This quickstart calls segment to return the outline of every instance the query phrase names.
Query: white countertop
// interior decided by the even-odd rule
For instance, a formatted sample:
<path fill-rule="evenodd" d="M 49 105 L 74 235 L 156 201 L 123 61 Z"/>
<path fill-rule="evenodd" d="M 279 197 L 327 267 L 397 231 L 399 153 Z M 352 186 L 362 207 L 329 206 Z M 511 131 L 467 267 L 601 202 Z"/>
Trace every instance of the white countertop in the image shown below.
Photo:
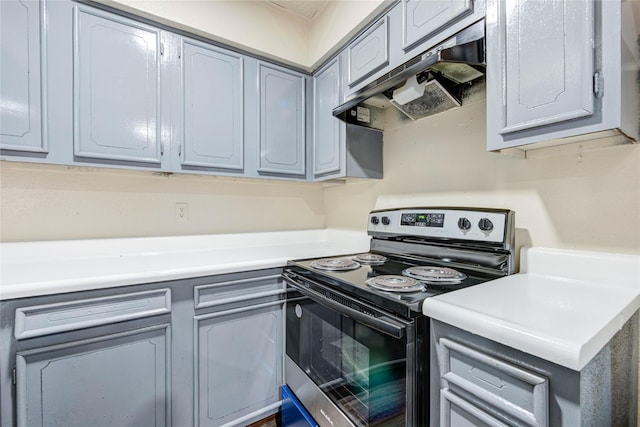
<path fill-rule="evenodd" d="M 287 260 L 364 252 L 368 252 L 370 238 L 366 233 L 346 230 L 324 229 L 316 230 L 193 236 L 56 241 L 0 243 L 0 300 L 162 281 L 284 266 Z"/>
<path fill-rule="evenodd" d="M 521 251 L 521 273 L 427 299 L 423 306 L 424 314 L 462 329 L 577 371 L 582 369 L 606 344 L 640 307 L 640 256 L 537 248 L 525 248 Z"/>

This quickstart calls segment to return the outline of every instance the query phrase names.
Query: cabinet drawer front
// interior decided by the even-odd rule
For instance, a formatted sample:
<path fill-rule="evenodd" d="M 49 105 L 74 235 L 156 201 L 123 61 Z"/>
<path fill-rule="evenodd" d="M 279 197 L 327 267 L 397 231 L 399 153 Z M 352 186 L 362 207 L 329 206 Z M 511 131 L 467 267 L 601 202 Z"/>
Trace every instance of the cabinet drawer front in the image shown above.
<path fill-rule="evenodd" d="M 20 308 L 16 310 L 15 325 L 15 336 L 18 340 L 64 332 L 118 322 L 164 314 L 171 312 L 171 292 L 169 288 L 151 291 L 83 300 L 65 303 L 51 304 Z"/>
<path fill-rule="evenodd" d="M 376 24 L 360 37 L 353 42 L 347 49 L 348 67 L 348 84 L 352 86 L 368 77 L 385 66 L 389 64 L 389 17 L 387 16 L 380 20 Z"/>
<path fill-rule="evenodd" d="M 440 402 L 441 406 L 440 413 L 440 427 L 506 427 L 508 426 L 475 406 L 466 400 L 446 389 L 442 389 L 440 393 Z"/>
<path fill-rule="evenodd" d="M 160 81 L 159 73 L 160 61 L 160 30 L 120 17 L 79 5 L 74 8 L 75 43 L 74 48 L 74 154 L 79 157 L 159 164 L 161 160 L 159 119 Z"/>
<path fill-rule="evenodd" d="M 448 0 L 444 1 L 422 0 L 403 0 L 402 4 L 403 8 L 403 49 L 408 50 L 416 44 L 426 39 L 447 25 L 467 14 L 473 11 L 471 0 Z"/>
<path fill-rule="evenodd" d="M 549 398 L 548 379 L 492 356 L 481 352 L 446 338 L 441 338 L 440 342 L 444 350 L 442 377 L 447 387 L 453 391 L 465 392 L 494 408 L 530 425 L 537 426 L 548 426 L 548 402 Z"/>
<path fill-rule="evenodd" d="M 227 304 L 255 299 L 259 298 L 279 295 L 284 293 L 282 278 L 279 274 L 251 278 L 225 281 L 204 285 L 194 286 L 194 303 L 195 309 L 199 309 L 209 307 L 221 306 Z"/>
<path fill-rule="evenodd" d="M 504 28 L 499 45 L 504 62 L 503 77 L 503 110 L 502 134 L 547 125 L 593 114 L 594 110 L 593 80 L 594 76 L 594 1 L 557 1 L 541 2 L 533 0 L 509 0 L 497 2 L 498 14 Z"/>

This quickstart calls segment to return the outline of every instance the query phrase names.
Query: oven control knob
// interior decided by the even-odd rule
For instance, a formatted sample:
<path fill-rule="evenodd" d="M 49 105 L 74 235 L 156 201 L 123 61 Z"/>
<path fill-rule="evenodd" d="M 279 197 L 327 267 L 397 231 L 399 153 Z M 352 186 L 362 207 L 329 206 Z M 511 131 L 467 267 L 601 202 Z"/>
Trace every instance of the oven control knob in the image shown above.
<path fill-rule="evenodd" d="M 486 232 L 490 232 L 493 230 L 494 226 L 492 222 L 487 218 L 483 218 L 478 221 L 478 226 L 482 231 Z"/>
<path fill-rule="evenodd" d="M 390 220 L 389 217 L 385 216 L 384 215 L 381 219 L 383 225 L 388 225 L 390 224 Z"/>
<path fill-rule="evenodd" d="M 470 230 L 471 226 L 471 222 L 467 218 L 463 217 L 459 219 L 457 224 L 458 224 L 459 229 L 463 231 L 467 231 Z"/>
<path fill-rule="evenodd" d="M 372 216 L 370 221 L 372 225 L 377 225 L 379 224 L 379 220 L 377 216 Z"/>

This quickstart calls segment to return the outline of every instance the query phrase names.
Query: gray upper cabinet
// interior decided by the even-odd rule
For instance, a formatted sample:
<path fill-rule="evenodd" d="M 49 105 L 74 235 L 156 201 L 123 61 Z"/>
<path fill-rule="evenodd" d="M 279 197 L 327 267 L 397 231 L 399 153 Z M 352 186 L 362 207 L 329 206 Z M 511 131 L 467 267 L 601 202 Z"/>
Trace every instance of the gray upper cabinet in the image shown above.
<path fill-rule="evenodd" d="M 161 163 L 160 103 L 160 30 L 131 20 L 81 5 L 74 5 L 74 27 L 75 37 L 73 53 L 74 67 L 73 93 L 74 105 L 74 156 L 82 158 L 116 160 L 128 162 Z"/>
<path fill-rule="evenodd" d="M 626 24 L 628 20 L 622 19 L 624 3 L 594 0 L 541 2 L 530 0 L 492 0 L 487 3 L 487 106 L 487 142 L 489 151 L 521 146 L 525 150 L 543 146 L 590 139 L 604 139 L 610 136 L 637 141 L 639 132 L 637 121 L 639 111 L 637 86 L 638 58 L 635 32 Z"/>
<path fill-rule="evenodd" d="M 314 108 L 313 117 L 313 178 L 318 181 L 322 180 L 347 177 L 368 178 L 382 178 L 383 173 L 382 160 L 382 132 L 378 130 L 350 124 L 346 124 L 333 116 L 332 111 L 340 102 L 341 76 L 341 57 L 336 57 L 313 77 L 313 87 Z"/>
<path fill-rule="evenodd" d="M 437 1 L 429 0 L 402 0 L 403 29 L 402 42 L 402 47 L 406 50 L 410 49 L 418 43 L 430 37 L 447 25 L 471 12 L 473 7 L 472 0 L 441 0 Z"/>
<path fill-rule="evenodd" d="M 45 139 L 43 139 L 42 124 L 41 57 L 40 38 L 41 5 L 36 1 L 25 1 L 12 0 L 0 2 L 0 149 L 45 154 L 49 151 Z"/>
<path fill-rule="evenodd" d="M 259 127 L 259 162 L 257 170 L 259 174 L 272 174 L 279 175 L 305 177 L 306 165 L 306 153 L 305 149 L 306 141 L 305 76 L 296 72 L 258 61 Z"/>
<path fill-rule="evenodd" d="M 561 1 L 542 3 L 529 0 L 510 0 L 505 2 L 498 2 L 498 14 L 503 30 L 499 40 L 499 45 L 504 54 L 503 72 L 506 77 L 504 83 L 504 117 L 501 133 L 516 131 L 589 115 L 594 111 L 593 77 L 594 73 L 593 55 L 594 27 L 593 1 Z"/>
<path fill-rule="evenodd" d="M 181 47 L 180 51 L 181 83 L 180 100 L 182 129 L 180 146 L 177 152 L 179 158 L 181 169 L 200 168 L 242 173 L 244 166 L 244 108 L 243 57 L 239 54 L 186 38 L 180 38 Z"/>
<path fill-rule="evenodd" d="M 315 178 L 321 175 L 331 175 L 339 173 L 341 169 L 341 160 L 344 153 L 340 153 L 343 145 L 346 124 L 332 115 L 332 110 L 340 104 L 340 89 L 341 85 L 340 66 L 340 57 L 336 57 L 325 66 L 313 79 L 314 114 L 313 125 L 313 147 L 314 151 L 313 172 Z"/>
<path fill-rule="evenodd" d="M 352 86 L 371 76 L 376 72 L 389 64 L 389 16 L 385 16 L 350 44 L 347 48 L 347 85 Z"/>

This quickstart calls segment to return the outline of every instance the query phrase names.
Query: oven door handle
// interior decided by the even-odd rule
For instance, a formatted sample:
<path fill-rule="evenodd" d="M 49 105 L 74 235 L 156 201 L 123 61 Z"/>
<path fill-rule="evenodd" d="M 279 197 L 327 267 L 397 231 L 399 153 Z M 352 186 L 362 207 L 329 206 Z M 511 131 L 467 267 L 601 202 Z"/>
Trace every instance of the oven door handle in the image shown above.
<path fill-rule="evenodd" d="M 378 331 L 398 339 L 400 339 L 404 336 L 407 325 L 381 312 L 377 309 L 361 302 L 353 301 L 357 304 L 376 314 L 375 317 L 361 312 L 338 302 L 300 283 L 305 281 L 324 288 L 324 286 L 307 278 L 302 278 L 294 273 L 287 271 L 282 274 L 284 281 L 301 293 L 318 303 L 334 310 Z M 353 300 L 353 299 L 341 293 L 334 290 L 328 290 L 332 293 L 345 300 Z"/>

